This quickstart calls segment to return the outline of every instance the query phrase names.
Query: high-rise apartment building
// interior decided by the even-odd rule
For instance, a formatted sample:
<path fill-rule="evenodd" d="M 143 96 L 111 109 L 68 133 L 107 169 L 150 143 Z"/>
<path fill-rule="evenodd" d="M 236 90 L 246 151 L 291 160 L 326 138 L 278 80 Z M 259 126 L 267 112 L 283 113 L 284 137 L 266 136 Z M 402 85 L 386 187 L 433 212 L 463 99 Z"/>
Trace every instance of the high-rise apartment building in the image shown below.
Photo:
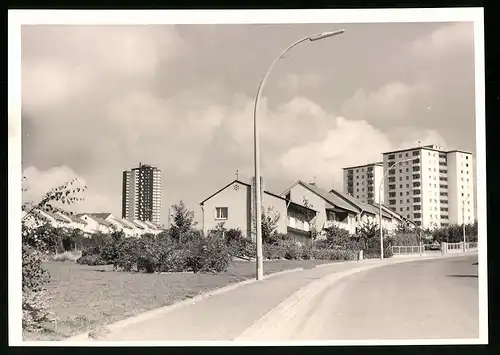
<path fill-rule="evenodd" d="M 429 228 L 445 226 L 451 223 L 472 223 L 475 217 L 474 208 L 473 171 L 472 153 L 460 151 L 446 151 L 442 148 L 434 145 L 428 145 L 413 148 L 383 153 L 383 169 L 388 173 L 384 181 L 385 191 L 385 204 L 398 213 L 410 219 L 423 228 Z"/>
<path fill-rule="evenodd" d="M 161 200 L 161 171 L 157 168 L 152 166 L 139 163 L 139 167 L 123 172 L 122 210 L 122 217 L 129 219 L 137 219 L 143 221 L 149 221 L 158 225 L 160 224 Z"/>
<path fill-rule="evenodd" d="M 383 179 L 384 170 L 382 162 L 373 163 L 359 166 L 348 167 L 343 169 L 343 188 L 345 192 L 363 202 L 370 203 L 378 203 L 380 199 L 383 204 L 384 202 L 384 186 L 381 187 L 381 194 L 379 194 L 380 185 Z"/>

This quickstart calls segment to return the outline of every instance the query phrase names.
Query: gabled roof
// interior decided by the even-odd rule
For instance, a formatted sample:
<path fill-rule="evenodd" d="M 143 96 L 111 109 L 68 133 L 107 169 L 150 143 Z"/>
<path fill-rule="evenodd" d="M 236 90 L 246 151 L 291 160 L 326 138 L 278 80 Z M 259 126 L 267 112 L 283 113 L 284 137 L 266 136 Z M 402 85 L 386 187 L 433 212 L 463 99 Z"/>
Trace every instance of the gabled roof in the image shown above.
<path fill-rule="evenodd" d="M 60 222 L 69 223 L 69 221 L 65 218 L 61 216 L 56 213 L 44 210 L 43 209 L 43 213 L 44 213 L 49 216 L 55 220 Z"/>
<path fill-rule="evenodd" d="M 135 226 L 133 222 L 125 218 L 121 218 L 114 217 L 114 221 L 115 220 L 119 223 L 127 227 L 128 228 L 133 229 Z"/>
<path fill-rule="evenodd" d="M 357 213 L 359 209 L 357 209 L 339 197 L 335 195 L 328 193 L 327 191 L 309 183 L 299 180 L 294 184 L 286 190 L 284 191 L 282 195 L 286 195 L 291 189 L 297 185 L 300 185 L 324 199 L 327 203 L 331 205 L 330 207 L 333 208 L 337 207 L 345 210 Z"/>
<path fill-rule="evenodd" d="M 69 214 L 65 213 L 62 213 L 65 217 L 71 220 L 72 222 L 77 223 L 83 224 L 87 224 L 88 223 L 84 220 L 80 218 L 76 215 Z"/>
<path fill-rule="evenodd" d="M 152 229 L 158 229 L 158 227 L 156 225 L 149 221 L 143 221 L 144 225 L 145 224 Z"/>
<path fill-rule="evenodd" d="M 401 220 L 403 220 L 408 223 L 415 225 L 415 223 L 411 220 L 396 212 L 389 207 L 383 204 L 382 203 L 382 208 L 389 214 Z M 374 204 L 373 204 L 374 206 L 376 205 Z M 378 209 L 378 204 L 377 207 Z"/>
<path fill-rule="evenodd" d="M 332 194 L 336 194 L 350 203 L 360 210 L 360 212 L 363 211 L 374 215 L 378 215 L 379 213 L 378 205 L 375 207 L 374 205 L 366 203 L 363 202 L 346 193 L 342 192 L 333 189 L 329 191 Z M 392 216 L 391 215 L 387 213 L 383 208 L 382 211 L 382 215 L 389 218 Z"/>
<path fill-rule="evenodd" d="M 117 222 L 115 223 L 123 227 L 131 229 L 132 227 L 122 220 L 116 217 L 112 217 L 111 219 L 112 221 Z M 111 221 L 109 222 L 113 223 Z"/>
<path fill-rule="evenodd" d="M 111 213 L 93 213 L 92 215 L 104 220 L 106 220 L 109 216 L 113 217 Z"/>
<path fill-rule="evenodd" d="M 128 220 L 127 218 L 127 221 L 131 223 L 134 227 L 141 229 L 144 229 L 144 227 L 140 224 L 135 221 L 137 220 Z"/>
<path fill-rule="evenodd" d="M 114 225 L 110 222 L 98 217 L 95 215 L 91 213 L 81 213 L 83 214 L 76 215 L 80 218 L 85 215 L 92 219 L 98 223 L 105 226 L 112 226 Z"/>
<path fill-rule="evenodd" d="M 238 183 L 243 185 L 247 187 L 251 187 L 252 185 L 239 179 L 235 179 L 230 183 L 225 186 L 201 202 L 200 205 L 203 205 L 204 203 L 205 202 L 221 192 L 235 183 Z M 317 211 L 311 208 L 305 206 L 296 202 L 289 200 L 284 197 L 277 194 L 275 194 L 265 190 L 263 193 L 285 201 L 289 203 L 293 203 L 293 204 L 310 210 L 314 212 L 318 212 Z"/>

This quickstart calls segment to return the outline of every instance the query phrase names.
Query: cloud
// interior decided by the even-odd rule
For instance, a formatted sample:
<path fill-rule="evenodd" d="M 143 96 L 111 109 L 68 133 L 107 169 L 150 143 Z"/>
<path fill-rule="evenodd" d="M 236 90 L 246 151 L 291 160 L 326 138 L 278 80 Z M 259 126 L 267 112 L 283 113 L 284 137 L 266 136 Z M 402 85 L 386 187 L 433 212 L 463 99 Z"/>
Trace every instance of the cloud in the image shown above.
<path fill-rule="evenodd" d="M 44 195 L 52 189 L 62 185 L 74 179 L 78 180 L 73 186 L 78 187 L 82 187 L 86 186 L 86 181 L 67 166 L 60 166 L 45 170 L 40 170 L 32 166 L 23 170 L 23 176 L 26 178 L 24 186 L 27 189 L 22 194 L 23 203 L 32 203 L 36 204 L 41 201 Z M 75 196 L 84 197 L 83 201 L 70 205 L 64 205 L 55 201 L 50 202 L 52 205 L 57 206 L 68 212 L 105 212 L 121 201 L 116 199 L 116 196 L 111 196 L 105 193 L 100 192 L 94 187 L 89 187 L 82 193 L 76 193 Z"/>
<path fill-rule="evenodd" d="M 182 44 L 173 27 L 167 29 L 154 26 L 27 26 L 22 28 L 22 85 L 23 109 L 38 111 L 67 103 L 68 99 L 87 94 L 102 91 L 104 87 L 116 89 L 125 80 L 141 80 L 153 78 L 162 60 L 176 55 Z"/>
<path fill-rule="evenodd" d="M 392 82 L 381 87 L 374 91 L 368 93 L 364 90 L 360 89 L 349 99 L 342 105 L 341 109 L 342 115 L 351 119 L 360 120 L 364 120 L 372 122 L 382 122 L 386 125 L 399 124 L 403 123 L 411 113 L 415 105 L 422 101 L 422 98 L 428 95 L 431 90 L 429 86 L 423 83 L 419 83 L 412 85 L 401 82 Z"/>
<path fill-rule="evenodd" d="M 418 38 L 410 43 L 407 48 L 409 52 L 420 56 L 435 55 L 441 55 L 470 48 L 474 41 L 474 24 L 471 22 L 463 22 L 457 23 L 447 24 L 439 28 L 428 35 Z"/>

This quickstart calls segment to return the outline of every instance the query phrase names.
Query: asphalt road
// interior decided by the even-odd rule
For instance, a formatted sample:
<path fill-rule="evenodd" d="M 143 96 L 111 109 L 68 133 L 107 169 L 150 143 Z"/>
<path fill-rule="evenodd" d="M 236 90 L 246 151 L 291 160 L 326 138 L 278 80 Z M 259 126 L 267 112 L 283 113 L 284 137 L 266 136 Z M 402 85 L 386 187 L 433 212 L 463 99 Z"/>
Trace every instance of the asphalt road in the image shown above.
<path fill-rule="evenodd" d="M 290 325 L 293 329 L 289 340 L 359 340 L 388 339 L 428 339 L 479 338 L 479 315 L 477 255 L 463 257 L 447 258 L 405 263 L 377 268 L 347 277 L 334 284 L 315 298 L 313 307 L 298 324 Z"/>

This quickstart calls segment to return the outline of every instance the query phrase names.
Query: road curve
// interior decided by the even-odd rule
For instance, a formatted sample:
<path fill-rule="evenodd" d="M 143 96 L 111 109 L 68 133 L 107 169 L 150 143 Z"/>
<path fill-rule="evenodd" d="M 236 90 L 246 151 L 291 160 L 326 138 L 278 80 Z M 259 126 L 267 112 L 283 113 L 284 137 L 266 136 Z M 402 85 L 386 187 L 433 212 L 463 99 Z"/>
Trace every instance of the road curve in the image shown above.
<path fill-rule="evenodd" d="M 314 299 L 312 309 L 296 324 L 290 324 L 289 340 L 350 340 L 399 339 L 470 339 L 479 337 L 479 314 L 477 254 L 463 257 L 436 259 L 398 264 L 366 271 L 340 280 L 328 288 Z"/>

